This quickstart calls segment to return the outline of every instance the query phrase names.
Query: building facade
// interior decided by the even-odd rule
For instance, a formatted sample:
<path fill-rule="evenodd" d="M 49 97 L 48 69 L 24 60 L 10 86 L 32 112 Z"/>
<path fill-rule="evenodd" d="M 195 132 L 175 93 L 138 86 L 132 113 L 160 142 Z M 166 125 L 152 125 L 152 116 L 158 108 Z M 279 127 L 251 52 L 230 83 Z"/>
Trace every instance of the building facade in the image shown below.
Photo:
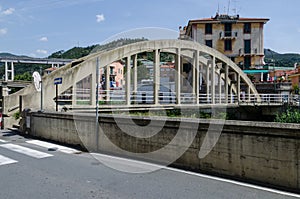
<path fill-rule="evenodd" d="M 187 26 L 182 29 L 180 27 L 180 39 L 191 39 L 200 43 L 216 49 L 230 58 L 239 66 L 244 70 L 260 67 L 264 65 L 264 35 L 263 33 L 264 25 L 270 20 L 265 18 L 240 18 L 239 15 L 233 16 L 217 14 L 215 17 L 204 19 L 194 20 L 190 20 Z"/>
<path fill-rule="evenodd" d="M 110 83 L 110 89 L 122 89 L 125 84 L 124 75 L 124 66 L 122 62 L 120 60 L 109 65 L 109 71 Z M 105 90 L 105 85 L 106 69 L 108 68 L 101 68 L 100 71 L 100 75 L 101 79 L 100 81 L 103 89 Z"/>

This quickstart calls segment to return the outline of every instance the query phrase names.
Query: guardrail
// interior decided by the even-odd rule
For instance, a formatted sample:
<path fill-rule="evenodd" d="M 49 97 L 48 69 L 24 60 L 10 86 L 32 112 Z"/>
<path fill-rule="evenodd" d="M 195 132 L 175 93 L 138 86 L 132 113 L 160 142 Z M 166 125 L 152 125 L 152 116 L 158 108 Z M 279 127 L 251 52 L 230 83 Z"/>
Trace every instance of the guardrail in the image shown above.
<path fill-rule="evenodd" d="M 253 94 L 242 94 L 238 96 L 234 94 L 229 94 L 226 98 L 225 94 L 218 94 L 214 95 L 210 94 L 201 94 L 198 96 L 199 100 L 199 104 L 237 104 L 242 105 L 257 104 L 272 105 L 285 104 L 285 103 L 299 107 L 300 95 L 272 94 L 261 94 L 257 95 Z M 123 90 L 99 90 L 99 104 L 125 104 L 126 100 L 126 92 Z M 138 91 L 136 92 L 131 92 L 130 97 L 132 104 L 154 104 L 154 98 L 153 91 Z M 91 93 L 90 89 L 80 89 L 76 91 L 76 105 L 91 105 Z M 172 92 L 159 92 L 159 104 L 176 104 L 176 93 Z M 196 104 L 198 98 L 192 93 L 181 93 L 181 104 Z M 58 101 L 60 105 L 72 105 L 74 95 L 71 92 L 66 94 L 60 95 Z"/>

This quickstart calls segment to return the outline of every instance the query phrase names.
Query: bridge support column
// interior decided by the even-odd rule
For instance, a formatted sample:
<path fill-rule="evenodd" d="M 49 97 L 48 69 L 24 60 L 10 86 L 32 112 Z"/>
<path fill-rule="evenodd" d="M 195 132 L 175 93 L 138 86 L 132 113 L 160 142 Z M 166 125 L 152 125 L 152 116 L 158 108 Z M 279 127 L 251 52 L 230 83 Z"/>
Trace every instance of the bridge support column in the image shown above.
<path fill-rule="evenodd" d="M 177 50 L 177 54 L 175 60 L 175 74 L 176 90 L 176 104 L 181 104 L 181 50 L 179 47 Z"/>
<path fill-rule="evenodd" d="M 230 87 L 230 103 L 232 104 L 234 100 L 233 97 L 234 99 L 233 92 L 233 84 L 231 84 Z"/>
<path fill-rule="evenodd" d="M 219 97 L 219 104 L 223 103 L 222 102 L 222 81 L 221 70 L 219 73 L 218 85 Z"/>
<path fill-rule="evenodd" d="M 105 88 L 106 92 L 105 90 L 106 96 L 106 103 L 109 104 L 110 100 L 110 65 L 108 65 L 104 68 L 106 69 L 105 78 L 105 85 L 106 85 L 105 87 L 106 89 Z"/>
<path fill-rule="evenodd" d="M 210 101 L 210 85 L 209 87 L 210 80 L 209 75 L 210 77 L 209 72 L 209 68 L 211 63 L 209 63 L 207 64 L 206 73 L 206 86 L 207 84 L 206 89 L 206 100 L 208 104 Z"/>
<path fill-rule="evenodd" d="M 240 85 L 241 87 L 241 83 L 240 80 L 241 82 L 241 78 L 240 74 L 237 74 L 237 99 L 239 103 L 241 99 L 240 100 L 241 94 L 241 88 Z"/>
<path fill-rule="evenodd" d="M 199 102 L 199 90 L 200 82 L 199 78 L 200 74 L 199 65 L 199 52 L 197 49 L 194 53 L 194 57 L 193 70 L 193 95 L 195 98 L 195 102 L 198 106 Z"/>
<path fill-rule="evenodd" d="M 137 99 L 137 95 L 136 97 L 137 94 L 138 84 L 138 77 L 137 79 L 138 71 L 138 64 L 137 59 L 137 55 L 136 53 L 133 57 L 133 89 L 134 103 L 135 103 Z"/>
<path fill-rule="evenodd" d="M 130 56 L 126 58 L 126 71 L 127 69 L 126 74 L 126 105 L 130 106 L 129 105 L 131 104 L 131 87 L 130 89 L 131 85 L 131 68 L 130 61 L 131 63 L 131 58 Z"/>
<path fill-rule="evenodd" d="M 212 59 L 211 70 L 211 103 L 214 104 L 215 104 L 215 71 L 216 63 L 216 59 L 213 55 Z"/>
<path fill-rule="evenodd" d="M 153 84 L 154 88 L 153 90 L 154 92 L 153 94 L 154 98 L 154 104 L 157 105 L 159 104 L 159 97 L 160 81 L 160 53 L 158 49 L 157 48 L 154 52 L 154 86 Z"/>
<path fill-rule="evenodd" d="M 225 102 L 227 105 L 228 101 L 229 86 L 229 75 L 228 77 L 229 73 L 229 69 L 228 64 L 225 64 Z"/>

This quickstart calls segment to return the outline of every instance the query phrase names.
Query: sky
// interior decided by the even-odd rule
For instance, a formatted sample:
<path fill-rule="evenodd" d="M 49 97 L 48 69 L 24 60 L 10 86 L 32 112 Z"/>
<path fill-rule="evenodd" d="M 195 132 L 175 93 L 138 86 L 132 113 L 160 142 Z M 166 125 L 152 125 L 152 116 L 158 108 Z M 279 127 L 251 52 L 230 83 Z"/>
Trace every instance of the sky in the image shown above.
<path fill-rule="evenodd" d="M 219 0 L 125 0 L 8 0 L 0 0 L 0 52 L 6 52 L 19 55 L 25 55 L 35 57 L 46 57 L 55 52 L 62 50 L 67 50 L 73 47 L 78 46 L 84 47 L 96 44 L 102 44 L 120 37 L 143 37 L 151 39 L 172 39 L 178 37 L 178 27 L 187 25 L 188 21 L 192 19 L 208 18 L 215 15 L 219 7 L 220 13 L 238 14 L 242 17 L 246 17 L 269 18 L 271 20 L 265 25 L 264 34 L 264 40 L 265 48 L 269 48 L 280 53 L 300 53 L 300 0 L 294 0 Z"/>

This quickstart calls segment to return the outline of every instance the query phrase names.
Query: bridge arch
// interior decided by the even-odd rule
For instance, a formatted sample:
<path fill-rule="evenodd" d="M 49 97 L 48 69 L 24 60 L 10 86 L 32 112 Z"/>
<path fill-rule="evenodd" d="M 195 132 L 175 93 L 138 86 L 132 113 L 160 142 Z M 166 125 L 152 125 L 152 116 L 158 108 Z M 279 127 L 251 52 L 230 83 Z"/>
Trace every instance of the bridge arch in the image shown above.
<path fill-rule="evenodd" d="M 138 106 L 132 102 L 137 92 L 138 83 L 136 77 L 137 69 L 137 55 L 144 52 L 153 52 L 154 58 L 153 67 L 154 71 L 153 84 L 153 102 L 151 105 L 157 106 L 161 105 L 160 96 L 160 52 L 166 52 L 174 54 L 175 58 L 175 78 L 174 101 L 170 102 L 175 106 L 180 106 L 186 103 L 191 105 L 216 104 L 236 104 L 241 100 L 251 100 L 249 99 L 241 99 L 242 92 L 241 85 L 244 85 L 244 92 L 258 97 L 257 90 L 245 73 L 233 62 L 229 58 L 217 51 L 213 49 L 195 42 L 180 40 L 157 40 L 140 42 L 120 47 L 110 50 L 97 52 L 72 62 L 48 75 L 43 77 L 44 97 L 44 109 L 55 110 L 55 87 L 52 81 L 58 77 L 63 77 L 63 83 L 59 88 L 60 95 L 68 91 L 72 94 L 72 107 L 87 107 L 82 104 L 78 104 L 76 101 L 78 93 L 78 84 L 83 81 L 90 82 L 86 92 L 89 96 L 89 104 L 84 104 L 94 108 L 96 104 L 96 88 L 99 81 L 99 76 L 97 76 L 97 68 L 104 68 L 109 69 L 109 65 L 115 61 L 120 60 L 125 60 L 127 72 L 124 76 L 126 84 L 124 90 L 122 91 L 124 95 L 123 102 L 120 106 Z M 39 93 L 35 92 L 33 86 L 29 86 L 15 95 L 23 95 L 24 107 L 39 108 L 38 101 L 40 97 Z M 182 99 L 186 96 L 182 96 L 182 82 L 186 81 L 182 76 L 182 68 L 184 63 L 191 63 L 191 73 L 189 97 L 188 103 Z M 111 91 L 105 91 L 106 101 L 110 101 L 110 97 Z M 207 86 L 201 91 L 202 82 Z M 106 81 L 106 88 L 109 88 L 109 81 Z M 13 95 L 7 97 L 6 101 L 9 101 L 9 97 L 13 97 Z M 204 95 L 204 100 L 200 97 Z M 133 73 L 129 72 L 133 69 Z M 133 79 L 130 75 L 133 74 Z"/>

